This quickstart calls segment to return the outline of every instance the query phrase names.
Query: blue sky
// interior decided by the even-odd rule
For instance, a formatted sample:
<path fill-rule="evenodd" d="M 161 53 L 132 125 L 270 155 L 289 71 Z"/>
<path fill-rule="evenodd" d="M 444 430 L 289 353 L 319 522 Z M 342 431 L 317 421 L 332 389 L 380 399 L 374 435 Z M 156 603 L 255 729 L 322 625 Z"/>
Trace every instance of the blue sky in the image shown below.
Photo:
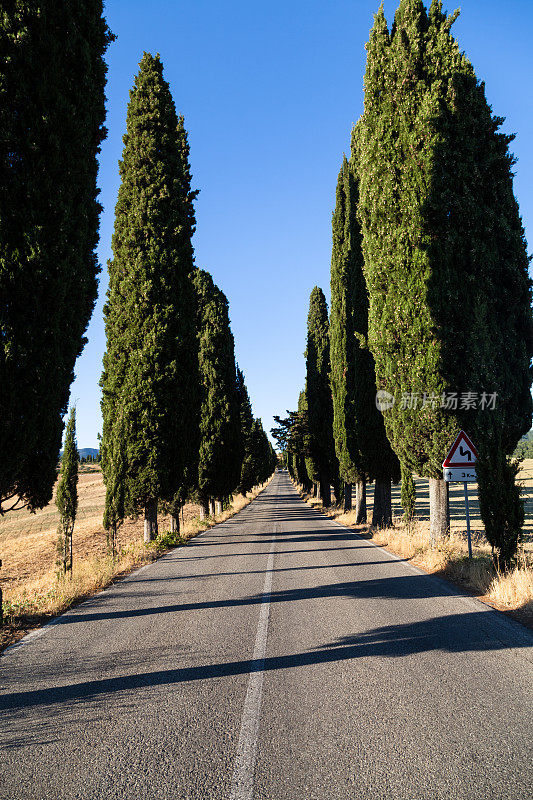
<path fill-rule="evenodd" d="M 108 49 L 108 137 L 101 149 L 99 183 L 103 207 L 98 254 L 102 268 L 99 299 L 87 334 L 89 341 L 78 361 L 70 399 L 77 404 L 78 446 L 95 447 L 101 426 L 99 380 L 105 343 L 102 315 L 119 178 L 118 172 L 129 92 L 143 51 L 160 53 L 178 112 L 184 114 L 189 137 L 194 188 L 201 189 L 196 204 L 197 230 L 194 240 L 197 266 L 209 270 L 228 298 L 238 361 L 244 372 L 256 416 L 260 416 L 267 431 L 273 424 L 272 416 L 295 406 L 305 378 L 304 352 L 309 294 L 314 285 L 322 286 L 329 301 L 329 272 L 331 252 L 331 221 L 337 175 L 343 153 L 348 151 L 351 128 L 362 112 L 365 45 L 380 0 L 271 0 L 267 2 L 202 0 L 109 0 L 105 6 L 108 23 L 118 40 Z M 518 134 L 511 147 L 517 158 L 515 188 L 527 236 L 533 222 L 533 118 L 530 47 L 533 40 L 533 0 L 464 0 L 453 33 L 473 64 L 495 114 L 506 117 L 503 130 Z M 399 0 L 383 2 L 390 23 Z M 457 6 L 443 4 L 449 12 Z"/>

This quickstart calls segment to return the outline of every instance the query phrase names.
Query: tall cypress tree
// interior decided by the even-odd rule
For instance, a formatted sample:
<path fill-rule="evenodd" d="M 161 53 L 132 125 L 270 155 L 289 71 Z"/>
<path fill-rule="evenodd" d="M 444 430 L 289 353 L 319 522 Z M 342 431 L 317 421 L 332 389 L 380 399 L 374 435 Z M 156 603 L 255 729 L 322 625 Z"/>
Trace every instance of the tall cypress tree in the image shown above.
<path fill-rule="evenodd" d="M 197 299 L 197 325 L 199 345 L 199 366 L 202 388 L 200 414 L 200 441 L 197 492 L 201 503 L 205 506 L 211 498 L 222 502 L 240 483 L 242 459 L 240 417 L 241 409 L 238 392 L 233 337 L 230 327 L 228 305 L 225 295 L 214 283 L 208 272 L 196 269 L 193 278 Z"/>
<path fill-rule="evenodd" d="M 189 375 L 191 382 L 189 399 L 182 398 L 182 402 L 187 404 L 190 414 L 189 420 L 190 424 L 184 444 L 187 448 L 187 457 L 182 464 L 182 468 L 175 471 L 170 477 L 174 485 L 170 487 L 167 506 L 170 513 L 171 532 L 179 532 L 179 514 L 187 498 L 194 489 L 197 480 L 198 450 L 200 438 L 199 427 L 199 414 L 190 403 L 199 403 L 201 394 L 197 347 L 189 346 L 196 333 L 195 317 L 197 313 L 196 304 L 196 293 L 188 280 L 185 287 L 191 304 L 188 318 L 184 315 L 182 319 L 183 342 L 179 349 L 180 362 L 185 374 Z M 180 168 L 181 182 L 180 189 L 183 202 L 182 209 L 182 223 L 180 239 L 181 246 L 180 263 L 187 264 L 194 260 L 192 240 L 196 227 L 194 201 L 200 191 L 191 189 L 192 179 L 189 160 L 190 151 L 187 132 L 185 128 L 183 115 L 179 115 L 177 127 L 178 145 L 181 163 Z M 181 436 L 183 431 L 178 431 L 176 435 Z"/>
<path fill-rule="evenodd" d="M 107 342 L 101 386 L 103 419 L 102 464 L 109 500 L 109 521 L 119 522 L 122 514 L 135 515 L 144 510 L 146 541 L 157 535 L 157 500 L 174 501 L 180 487 L 188 483 L 197 458 L 198 367 L 195 322 L 195 294 L 190 276 L 193 266 L 192 234 L 194 226 L 186 141 L 182 118 L 178 119 L 159 56 L 144 54 L 131 92 L 120 172 L 122 180 L 116 207 L 108 299 L 104 308 Z"/>
<path fill-rule="evenodd" d="M 323 505 L 327 507 L 331 504 L 331 482 L 336 483 L 338 479 L 338 467 L 335 454 L 335 446 L 333 438 L 333 406 L 329 379 L 330 367 L 329 328 L 327 304 L 322 290 L 318 287 L 314 287 L 311 293 L 308 320 L 306 356 L 306 392 L 308 407 L 309 441 L 310 458 L 320 485 L 320 493 Z"/>
<path fill-rule="evenodd" d="M 306 423 L 305 432 L 303 440 L 303 452 L 305 469 L 311 485 L 310 488 L 312 496 L 316 496 L 320 497 L 320 479 L 319 466 L 315 459 L 311 444 L 312 440 L 311 433 L 308 410 L 307 389 L 307 378 L 301 399 L 302 407 L 301 412 L 305 417 Z"/>
<path fill-rule="evenodd" d="M 112 37 L 102 16 L 102 0 L 73 0 L 69 3 L 47 0 L 37 3 L 3 3 L 0 24 L 0 268 L 0 511 L 13 507 L 14 498 L 31 509 L 42 507 L 51 500 L 75 360 L 86 342 L 83 336 L 93 309 L 97 291 L 98 266 L 95 251 L 98 238 L 97 155 L 105 135 L 105 52 Z"/>
<path fill-rule="evenodd" d="M 254 487 L 252 472 L 250 465 L 252 458 L 252 448 L 251 435 L 254 422 L 252 407 L 245 381 L 243 372 L 237 366 L 237 395 L 239 404 L 241 447 L 241 470 L 238 491 L 244 495 Z"/>
<path fill-rule="evenodd" d="M 353 323 L 354 279 L 354 266 L 352 262 L 356 251 L 351 239 L 357 237 L 357 229 L 354 229 L 355 215 L 350 213 L 352 196 L 350 189 L 351 178 L 347 160 L 345 156 L 339 173 L 336 191 L 336 205 L 332 220 L 333 242 L 331 268 L 330 352 L 331 364 L 331 383 L 333 402 L 333 432 L 339 467 L 340 477 L 344 482 L 344 510 L 352 508 L 352 484 L 366 480 L 366 475 L 357 470 L 356 462 L 360 461 L 356 438 L 355 396 L 356 392 L 355 355 L 356 342 Z"/>
<path fill-rule="evenodd" d="M 365 272 L 370 294 L 370 346 L 375 357 L 378 387 L 394 395 L 395 403 L 384 412 L 388 435 L 405 468 L 430 478 L 431 531 L 435 539 L 448 529 L 447 491 L 442 479 L 441 461 L 461 427 L 475 439 L 480 451 L 480 497 L 492 474 L 501 474 L 507 455 L 531 424 L 530 361 L 533 350 L 529 283 L 524 235 L 512 189 L 511 158 L 508 152 L 510 138 L 497 133 L 502 120 L 493 116 L 472 67 L 449 32 L 456 15 L 445 17 L 439 0 L 433 0 L 428 14 L 421 0 L 401 0 L 390 34 L 382 9 L 377 13 L 369 44 L 365 85 L 365 109 L 356 140 Z M 483 469 L 493 451 L 502 469 Z M 494 410 L 486 399 L 498 396 Z"/>
<path fill-rule="evenodd" d="M 392 473 L 396 474 L 396 465 L 386 438 L 382 418 L 375 406 L 375 382 L 374 363 L 367 344 L 368 322 L 368 300 L 362 268 L 361 235 L 356 215 L 358 196 L 356 175 L 345 157 L 338 178 L 335 209 L 332 222 L 333 238 L 331 273 L 332 306 L 330 320 L 331 362 L 331 381 L 334 413 L 333 428 L 337 455 L 345 484 L 345 509 L 351 506 L 351 484 L 355 482 L 357 487 L 357 522 L 366 522 L 366 479 L 374 477 L 375 470 L 379 476 L 379 485 L 375 494 L 373 524 L 384 525 L 391 523 L 390 481 Z"/>
<path fill-rule="evenodd" d="M 70 413 L 67 425 L 63 455 L 61 461 L 61 467 L 56 496 L 56 503 L 60 516 L 57 545 L 58 559 L 58 565 L 60 572 L 63 576 L 72 574 L 73 553 L 72 548 L 73 531 L 78 507 L 78 494 L 77 490 L 79 458 L 76 441 L 76 417 L 74 406 Z"/>
<path fill-rule="evenodd" d="M 311 439 L 308 409 L 307 390 L 307 381 L 306 379 L 304 388 L 299 396 L 298 411 L 301 429 L 301 434 L 300 441 L 303 460 L 303 466 L 309 482 L 309 491 L 313 494 L 319 492 L 319 478 L 318 469 L 311 453 Z"/>
<path fill-rule="evenodd" d="M 338 458 L 347 483 L 357 482 L 357 522 L 366 522 L 365 484 L 367 479 L 376 480 L 372 524 L 381 527 L 392 524 L 391 480 L 399 480 L 400 466 L 387 438 L 382 414 L 376 406 L 376 383 L 374 359 L 368 347 L 368 298 L 363 269 L 360 226 L 357 218 L 358 182 L 354 165 L 344 157 L 337 185 L 337 203 L 333 218 L 333 244 L 331 274 L 332 307 L 330 318 L 331 360 L 331 379 L 334 415 L 334 434 Z"/>
<path fill-rule="evenodd" d="M 298 416 L 297 429 L 296 433 L 297 441 L 295 455 L 295 466 L 296 478 L 306 492 L 310 491 L 311 485 L 311 481 L 307 471 L 306 462 L 306 450 L 308 439 L 308 431 L 307 400 L 305 390 L 302 390 L 299 395 L 297 412 Z"/>

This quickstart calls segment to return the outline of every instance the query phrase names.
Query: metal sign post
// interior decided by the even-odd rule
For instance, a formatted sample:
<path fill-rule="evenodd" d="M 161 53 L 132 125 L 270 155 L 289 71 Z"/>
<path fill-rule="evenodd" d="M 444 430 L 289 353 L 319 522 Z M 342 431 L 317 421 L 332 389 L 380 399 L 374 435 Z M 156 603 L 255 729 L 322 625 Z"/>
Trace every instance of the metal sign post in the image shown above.
<path fill-rule="evenodd" d="M 472 560 L 472 548 L 470 526 L 469 512 L 468 493 L 468 484 L 465 480 L 464 485 L 465 506 L 466 516 L 467 533 L 468 547 L 469 559 Z"/>
<path fill-rule="evenodd" d="M 465 503 L 468 547 L 469 559 L 472 560 L 472 549 L 469 512 L 468 491 L 468 482 L 477 480 L 476 472 L 477 450 L 465 432 L 461 431 L 457 437 L 443 463 L 443 476 L 445 481 L 450 482 L 463 482 Z"/>

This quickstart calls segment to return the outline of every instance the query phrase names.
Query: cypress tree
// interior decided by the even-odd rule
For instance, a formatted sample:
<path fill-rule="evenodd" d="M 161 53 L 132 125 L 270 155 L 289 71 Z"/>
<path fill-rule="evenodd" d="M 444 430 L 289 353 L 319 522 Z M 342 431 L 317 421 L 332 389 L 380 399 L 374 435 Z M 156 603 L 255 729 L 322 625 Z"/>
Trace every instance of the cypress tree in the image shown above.
<path fill-rule="evenodd" d="M 252 489 L 258 482 L 258 471 L 256 449 L 256 426 L 254 421 L 249 435 L 247 438 L 245 456 L 242 465 L 240 480 L 240 493 L 245 494 Z"/>
<path fill-rule="evenodd" d="M 308 411 L 307 390 L 307 381 L 305 387 L 299 395 L 298 410 L 300 434 L 298 438 L 302 463 L 300 468 L 303 476 L 307 478 L 307 483 L 302 485 L 307 487 L 307 491 L 316 494 L 316 490 L 318 485 L 318 476 L 316 472 L 316 466 L 310 454 L 310 431 Z"/>
<path fill-rule="evenodd" d="M 519 462 L 507 457 L 500 441 L 496 441 L 496 445 L 489 449 L 477 463 L 478 495 L 481 516 L 484 524 L 486 536 L 492 547 L 494 563 L 497 569 L 505 571 L 514 564 L 518 544 L 522 538 L 522 528 L 525 517 L 524 507 L 520 487 L 516 482 L 516 476 L 520 468 Z"/>
<path fill-rule="evenodd" d="M 253 465 L 254 475 L 254 485 L 258 485 L 264 483 L 272 473 L 274 468 L 274 460 L 273 451 L 262 425 L 261 419 L 257 417 L 254 421 L 251 435 L 252 441 Z"/>
<path fill-rule="evenodd" d="M 260 422 L 254 418 L 248 441 L 248 451 L 242 466 L 241 483 L 250 489 L 258 484 L 260 471 L 259 457 L 261 446 L 261 429 Z"/>
<path fill-rule="evenodd" d="M 246 485 L 251 488 L 264 482 L 272 473 L 277 462 L 277 457 L 262 426 L 261 418 L 254 419 L 249 439 L 249 453 L 243 465 L 245 472 Z"/>
<path fill-rule="evenodd" d="M 239 405 L 241 448 L 241 469 L 238 490 L 243 496 L 254 487 L 251 467 L 252 453 L 251 446 L 252 448 L 251 436 L 254 420 L 251 403 L 245 382 L 243 373 L 237 366 L 237 396 Z"/>
<path fill-rule="evenodd" d="M 190 315 L 182 317 L 183 345 L 180 349 L 179 355 L 181 364 L 191 381 L 189 401 L 181 400 L 188 405 L 190 425 L 187 443 L 187 457 L 181 470 L 175 471 L 171 477 L 174 481 L 173 494 L 167 507 L 170 512 L 171 532 L 179 532 L 179 515 L 186 500 L 193 490 L 197 479 L 197 473 L 199 438 L 199 417 L 190 402 L 199 404 L 201 394 L 197 347 L 190 344 L 195 335 L 196 293 L 188 280 L 186 286 L 190 304 Z M 181 258 L 185 265 L 194 260 L 192 238 L 196 228 L 194 201 L 200 191 L 191 189 L 192 178 L 189 160 L 190 151 L 187 132 L 185 128 L 183 115 L 179 115 L 177 127 L 178 145 L 181 165 L 181 195 L 183 200 L 182 213 L 181 243 L 182 247 Z"/>
<path fill-rule="evenodd" d="M 102 465 L 109 499 L 107 520 L 119 522 L 123 515 L 135 515 L 144 510 L 146 542 L 157 536 L 157 504 L 160 499 L 172 504 L 191 480 L 197 456 L 198 367 L 195 322 L 195 294 L 190 276 L 193 266 L 192 234 L 194 225 L 187 142 L 182 118 L 178 118 L 159 57 L 144 53 L 130 96 L 122 162 L 119 166 L 121 181 L 115 215 L 115 228 L 112 242 L 113 258 L 109 263 L 109 292 L 104 311 L 107 345 L 101 382 L 103 422 Z"/>
<path fill-rule="evenodd" d="M 276 468 L 278 464 L 278 459 L 276 451 L 272 444 L 266 436 L 268 447 L 268 454 L 269 458 L 268 463 L 268 471 L 267 478 L 271 476 Z"/>
<path fill-rule="evenodd" d="M 330 319 L 331 363 L 331 383 L 333 399 L 333 426 L 337 455 L 344 480 L 348 485 L 345 493 L 351 496 L 351 483 L 357 484 L 357 523 L 366 522 L 366 479 L 376 480 L 372 524 L 382 527 L 392 523 L 391 491 L 390 484 L 399 477 L 399 464 L 386 436 L 383 418 L 376 406 L 376 384 L 374 359 L 368 347 L 368 299 L 363 267 L 360 226 L 357 219 L 358 183 L 354 165 L 343 158 L 337 186 L 335 211 L 333 215 L 333 242 L 331 272 L 332 305 Z"/>
<path fill-rule="evenodd" d="M 75 360 L 85 345 L 84 334 L 96 300 L 98 266 L 95 249 L 98 240 L 97 159 L 101 141 L 105 138 L 105 52 L 112 37 L 102 16 L 102 0 L 43 1 L 39 3 L 3 3 L 0 24 L 0 268 L 0 514 L 15 505 L 41 508 L 51 500 Z"/>
<path fill-rule="evenodd" d="M 108 550 L 114 559 L 116 553 L 117 531 L 125 516 L 126 465 L 124 455 L 124 449 L 126 437 L 123 425 L 123 414 L 120 408 L 114 421 L 113 437 L 109 439 L 109 442 L 103 441 L 102 446 L 106 471 L 106 490 L 103 526 L 106 531 Z"/>
<path fill-rule="evenodd" d="M 78 504 L 77 484 L 78 480 L 78 464 L 79 460 L 76 442 L 76 417 L 74 406 L 70 413 L 67 425 L 63 455 L 61 461 L 61 467 L 56 497 L 56 503 L 60 516 L 57 545 L 58 559 L 58 567 L 62 575 L 72 575 L 72 539 Z"/>
<path fill-rule="evenodd" d="M 221 505 L 224 498 L 231 494 L 239 484 L 241 475 L 242 455 L 240 418 L 241 406 L 239 400 L 234 350 L 234 341 L 230 326 L 227 300 L 224 294 L 214 283 L 209 273 L 196 269 L 193 278 L 197 299 L 197 324 L 199 347 L 199 366 L 202 389 L 200 413 L 200 439 L 197 494 L 204 508 L 210 499 L 216 499 Z"/>
<path fill-rule="evenodd" d="M 309 442 L 310 460 L 312 464 L 311 480 L 318 479 L 322 504 L 327 507 L 331 504 L 331 483 L 338 481 L 338 473 L 333 436 L 333 411 L 331 390 L 329 381 L 330 367 L 329 329 L 327 305 L 323 292 L 319 287 L 314 287 L 310 296 L 306 354 L 306 394 L 308 406 Z"/>
<path fill-rule="evenodd" d="M 332 220 L 333 243 L 331 269 L 330 355 L 331 359 L 331 384 L 333 403 L 333 432 L 340 476 L 344 483 L 344 511 L 352 508 L 352 484 L 367 478 L 357 471 L 358 451 L 355 432 L 356 420 L 354 407 L 356 388 L 354 352 L 356 345 L 353 323 L 354 268 L 352 262 L 355 248 L 351 248 L 355 216 L 350 214 L 351 193 L 348 162 L 344 156 L 338 179 L 336 193 L 336 205 Z"/>
<path fill-rule="evenodd" d="M 388 436 L 404 467 L 430 479 L 431 532 L 435 540 L 448 530 L 447 488 L 442 480 L 442 460 L 460 428 L 466 429 L 480 449 L 480 496 L 490 476 L 503 475 L 506 456 L 531 424 L 530 361 L 533 350 L 529 283 L 524 235 L 512 189 L 510 138 L 497 132 L 502 119 L 493 116 L 471 65 L 449 32 L 456 15 L 444 16 L 441 2 L 433 0 L 428 14 L 420 0 L 401 0 L 390 34 L 381 7 L 369 40 L 365 87 L 365 111 L 357 133 L 355 148 L 360 179 L 360 218 L 362 226 L 365 273 L 370 295 L 370 346 L 375 357 L 378 388 L 391 394 L 395 402 L 384 412 Z M 495 449 L 500 469 L 483 470 L 483 463 Z M 497 407 L 491 409 L 486 397 L 497 396 Z M 485 495 L 490 505 L 499 493 L 489 491 Z"/>
<path fill-rule="evenodd" d="M 306 394 L 304 390 L 299 394 L 298 407 L 293 434 L 291 438 L 294 442 L 294 463 L 296 480 L 302 486 L 304 491 L 308 492 L 311 487 L 311 481 L 308 474 L 306 466 L 306 453 L 309 434 L 308 429 L 307 404 Z"/>
<path fill-rule="evenodd" d="M 309 478 L 311 495 L 313 496 L 320 497 L 320 477 L 318 467 L 311 449 L 311 436 L 308 410 L 307 389 L 307 379 L 305 385 L 301 399 L 301 410 L 302 420 L 306 420 L 302 439 L 303 447 L 302 454 L 303 452 L 305 470 Z"/>

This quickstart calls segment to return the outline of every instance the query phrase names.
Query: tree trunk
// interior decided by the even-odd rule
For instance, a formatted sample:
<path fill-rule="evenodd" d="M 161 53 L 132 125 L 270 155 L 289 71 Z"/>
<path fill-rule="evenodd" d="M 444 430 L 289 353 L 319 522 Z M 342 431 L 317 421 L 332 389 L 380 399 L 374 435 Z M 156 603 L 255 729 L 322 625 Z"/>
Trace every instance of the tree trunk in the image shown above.
<path fill-rule="evenodd" d="M 429 478 L 429 485 L 430 526 L 430 536 L 431 544 L 435 545 L 441 540 L 449 536 L 450 528 L 449 505 L 449 484 L 442 479 Z"/>
<path fill-rule="evenodd" d="M 115 519 L 107 532 L 107 544 L 108 550 L 111 554 L 112 558 L 115 559 L 116 553 L 117 524 Z"/>
<path fill-rule="evenodd" d="M 156 539 L 158 534 L 157 511 L 157 498 L 152 498 L 146 503 L 144 511 L 144 540 L 146 544 Z"/>
<path fill-rule="evenodd" d="M 215 502 L 215 515 L 219 515 L 222 514 L 223 506 L 222 500 L 218 498 Z"/>
<path fill-rule="evenodd" d="M 200 503 L 200 519 L 203 520 L 207 517 L 208 517 L 210 512 L 209 505 L 209 501 L 207 500 L 202 500 Z"/>
<path fill-rule="evenodd" d="M 392 525 L 391 483 L 391 480 L 384 481 L 376 480 L 374 490 L 374 502 L 373 509 L 372 526 L 380 528 L 388 527 Z"/>
<path fill-rule="evenodd" d="M 170 517 L 170 529 L 171 533 L 179 533 L 180 529 L 180 527 L 179 510 L 177 514 L 171 514 Z"/>
<path fill-rule="evenodd" d="M 320 500 L 321 498 L 321 487 L 320 483 L 316 483 L 315 486 L 315 491 L 314 495 L 316 499 Z"/>
<path fill-rule="evenodd" d="M 209 510 L 209 515 L 211 516 L 215 516 L 215 503 L 214 499 L 210 498 L 208 502 Z"/>
<path fill-rule="evenodd" d="M 329 478 L 322 478 L 319 485 L 320 487 L 320 494 L 322 501 L 322 506 L 328 508 L 331 504 L 331 488 Z"/>
<path fill-rule="evenodd" d="M 367 520 L 366 488 L 366 480 L 364 477 L 362 480 L 358 480 L 356 484 L 356 524 L 366 524 Z"/>
<path fill-rule="evenodd" d="M 401 468 L 401 503 L 404 513 L 404 521 L 408 526 L 412 523 L 414 516 L 416 500 L 416 488 L 411 470 L 406 465 L 402 463 Z"/>
<path fill-rule="evenodd" d="M 344 512 L 350 511 L 352 508 L 352 484 L 345 482 L 344 487 Z"/>

